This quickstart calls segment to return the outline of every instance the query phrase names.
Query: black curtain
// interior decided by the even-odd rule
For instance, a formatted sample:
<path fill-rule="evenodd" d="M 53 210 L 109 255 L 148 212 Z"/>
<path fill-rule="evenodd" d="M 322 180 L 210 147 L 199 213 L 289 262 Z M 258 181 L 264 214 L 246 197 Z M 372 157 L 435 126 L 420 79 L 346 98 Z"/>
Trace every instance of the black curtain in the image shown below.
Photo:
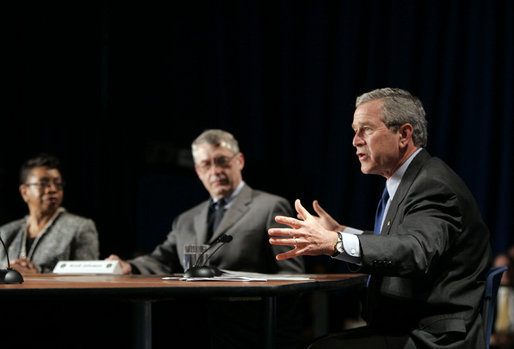
<path fill-rule="evenodd" d="M 299 197 L 309 209 L 314 198 L 339 221 L 360 228 L 370 228 L 384 179 L 362 174 L 351 143 L 353 134 L 351 125 L 356 95 L 384 86 L 405 88 L 423 100 L 429 124 L 428 152 L 445 160 L 464 180 L 474 194 L 491 232 L 491 243 L 496 254 L 513 244 L 511 214 L 513 143 L 513 1 L 378 1 L 259 1 L 134 2 L 106 1 L 5 1 L 0 4 L 0 83 L 2 131 L 0 142 L 0 224 L 25 215 L 27 210 L 17 191 L 17 169 L 26 158 L 42 151 L 56 154 L 61 159 L 66 182 L 64 206 L 71 211 L 95 219 L 100 234 L 102 257 L 115 252 L 125 257 L 150 250 L 166 236 L 174 216 L 208 197 L 192 168 L 189 150 L 191 141 L 206 128 L 221 128 L 235 133 L 247 161 L 243 178 L 253 187 L 285 196 L 292 202 Z M 310 260 L 325 263 L 329 271 L 341 271 L 342 265 L 324 257 Z"/>

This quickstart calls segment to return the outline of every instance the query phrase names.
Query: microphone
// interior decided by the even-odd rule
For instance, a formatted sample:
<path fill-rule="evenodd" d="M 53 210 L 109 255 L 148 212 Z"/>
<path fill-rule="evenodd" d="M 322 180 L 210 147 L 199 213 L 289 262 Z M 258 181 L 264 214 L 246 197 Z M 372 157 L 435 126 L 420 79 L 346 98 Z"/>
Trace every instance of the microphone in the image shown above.
<path fill-rule="evenodd" d="M 209 260 L 223 245 L 232 241 L 233 237 L 230 235 L 222 234 L 204 251 L 200 255 L 197 261 L 194 266 L 189 269 L 184 273 L 184 277 L 188 278 L 195 277 L 212 277 L 221 275 L 223 273 L 217 268 L 206 265 Z M 201 266 L 198 266 L 199 262 L 202 258 L 205 253 L 218 243 L 221 243 L 214 251 L 206 260 Z"/>
<path fill-rule="evenodd" d="M 22 275 L 16 270 L 12 268 L 11 268 L 9 260 L 8 253 L 7 249 L 3 241 L 0 236 L 0 241 L 4 249 L 7 261 L 7 268 L 5 269 L 1 269 L 0 272 L 0 284 L 11 284 L 20 283 L 20 284 L 24 282 Z"/>
<path fill-rule="evenodd" d="M 218 248 L 222 246 L 225 243 L 227 243 L 231 241 L 232 240 L 232 236 L 224 234 L 222 234 L 205 250 L 201 253 L 194 266 L 195 267 L 197 267 L 199 262 L 200 262 L 204 254 L 210 250 L 214 245 L 220 242 L 223 243 L 223 244 L 218 247 Z M 211 254 L 204 264 L 205 265 L 212 254 Z M 214 254 L 217 250 L 216 250 L 212 253 Z"/>

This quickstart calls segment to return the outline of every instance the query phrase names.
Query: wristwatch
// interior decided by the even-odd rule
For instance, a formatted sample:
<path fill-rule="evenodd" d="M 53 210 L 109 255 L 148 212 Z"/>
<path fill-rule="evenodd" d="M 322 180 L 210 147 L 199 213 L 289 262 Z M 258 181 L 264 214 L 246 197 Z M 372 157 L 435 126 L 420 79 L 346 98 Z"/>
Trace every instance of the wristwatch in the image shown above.
<path fill-rule="evenodd" d="M 343 236 L 341 232 L 337 232 L 338 234 L 338 239 L 336 244 L 335 245 L 335 251 L 333 255 L 332 253 L 332 257 L 335 257 L 344 252 L 343 241 Z"/>

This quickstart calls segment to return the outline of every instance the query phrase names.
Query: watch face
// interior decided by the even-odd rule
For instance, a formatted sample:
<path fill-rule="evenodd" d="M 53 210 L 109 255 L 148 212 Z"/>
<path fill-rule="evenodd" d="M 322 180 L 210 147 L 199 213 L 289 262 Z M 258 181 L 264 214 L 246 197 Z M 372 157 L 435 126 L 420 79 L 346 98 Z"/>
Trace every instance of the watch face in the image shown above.
<path fill-rule="evenodd" d="M 342 241 L 338 241 L 336 245 L 336 249 L 337 249 L 339 253 L 343 253 L 344 251 L 343 245 Z"/>

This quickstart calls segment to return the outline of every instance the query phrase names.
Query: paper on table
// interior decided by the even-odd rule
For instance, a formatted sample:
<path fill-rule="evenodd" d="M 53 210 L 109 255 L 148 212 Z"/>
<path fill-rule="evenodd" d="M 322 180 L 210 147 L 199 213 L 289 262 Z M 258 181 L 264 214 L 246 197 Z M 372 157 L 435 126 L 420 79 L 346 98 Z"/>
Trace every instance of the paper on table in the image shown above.
<path fill-rule="evenodd" d="M 238 277 L 232 276 L 225 276 L 221 275 L 223 276 L 205 277 L 192 277 L 188 278 L 184 277 L 179 280 L 186 281 L 267 281 L 267 279 L 261 278 Z"/>
<path fill-rule="evenodd" d="M 179 280 L 190 281 L 259 281 L 280 280 L 303 281 L 310 280 L 310 278 L 303 276 L 291 274 L 269 274 L 246 272 L 232 271 L 230 270 L 222 269 L 223 274 L 221 276 L 217 276 L 208 278 L 203 277 L 187 278 L 183 277 Z M 176 277 L 165 277 L 162 279 L 176 279 Z"/>
<path fill-rule="evenodd" d="M 221 276 L 234 276 L 238 277 L 259 278 L 264 278 L 267 280 L 288 280 L 299 281 L 310 280 L 310 278 L 305 276 L 301 276 L 296 274 L 267 274 L 259 273 L 245 272 L 233 271 L 222 269 L 224 274 Z"/>

